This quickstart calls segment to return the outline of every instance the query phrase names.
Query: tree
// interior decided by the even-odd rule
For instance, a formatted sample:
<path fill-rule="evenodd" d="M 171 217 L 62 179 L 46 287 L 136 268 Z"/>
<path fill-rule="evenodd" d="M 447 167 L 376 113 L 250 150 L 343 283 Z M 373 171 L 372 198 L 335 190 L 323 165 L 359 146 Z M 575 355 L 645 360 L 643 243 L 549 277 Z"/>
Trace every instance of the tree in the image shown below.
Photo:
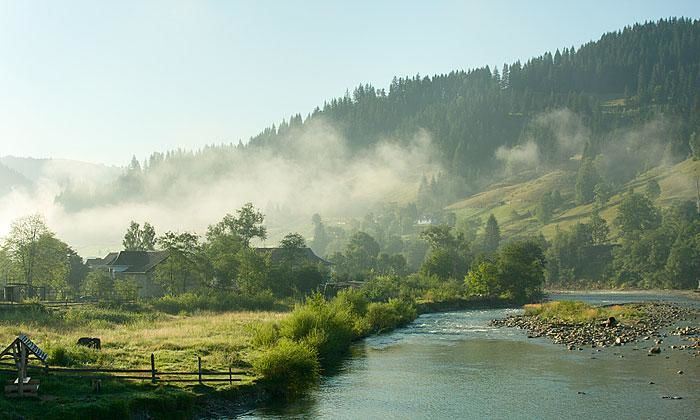
<path fill-rule="evenodd" d="M 646 187 L 646 194 L 649 198 L 649 199 L 653 201 L 657 199 L 661 194 L 661 188 L 657 180 L 653 178 L 647 182 Z"/>
<path fill-rule="evenodd" d="M 488 252 L 493 252 L 498 248 L 501 238 L 500 233 L 500 229 L 497 221 L 494 215 L 492 213 L 488 219 L 486 223 L 484 235 L 484 250 Z"/>
<path fill-rule="evenodd" d="M 95 298 L 99 300 L 111 299 L 114 291 L 114 281 L 109 273 L 105 270 L 93 270 L 86 277 L 83 289 L 84 292 L 87 296 Z"/>
<path fill-rule="evenodd" d="M 468 294 L 472 296 L 479 296 L 493 298 L 498 297 L 501 292 L 500 288 L 498 268 L 494 262 L 487 260 L 483 260 L 470 270 L 465 278 L 465 284 Z"/>
<path fill-rule="evenodd" d="M 700 160 L 700 137 L 696 132 L 692 132 L 690 136 L 689 141 L 689 146 L 691 150 L 691 155 L 694 161 L 695 160 Z"/>
<path fill-rule="evenodd" d="M 594 245 L 599 245 L 604 244 L 608 242 L 609 228 L 606 220 L 601 217 L 598 212 L 594 212 L 591 218 L 591 238 Z"/>
<path fill-rule="evenodd" d="M 252 203 L 246 203 L 241 208 L 236 211 L 237 216 L 230 214 L 225 215 L 221 222 L 209 227 L 209 232 L 211 235 L 234 234 L 238 235 L 246 247 L 250 245 L 250 242 L 254 237 L 264 241 L 267 237 L 267 233 L 266 229 L 262 224 L 264 221 L 264 215 L 258 210 L 254 208 Z"/>
<path fill-rule="evenodd" d="M 202 263 L 198 236 L 191 233 L 175 233 L 169 231 L 158 238 L 158 244 L 164 250 L 168 251 L 168 256 L 162 263 L 157 266 L 155 276 L 157 282 L 168 292 L 173 294 L 182 293 L 197 287 L 202 279 L 202 272 L 201 268 Z"/>
<path fill-rule="evenodd" d="M 125 250 L 128 251 L 152 251 L 155 249 L 156 239 L 156 233 L 154 227 L 147 222 L 144 223 L 143 228 L 140 227 L 139 223 L 132 220 L 122 242 Z"/>
<path fill-rule="evenodd" d="M 689 289 L 697 287 L 700 280 L 700 235 L 693 236 L 688 234 L 679 234 L 670 251 L 665 268 L 668 273 L 669 283 L 670 287 Z"/>
<path fill-rule="evenodd" d="M 465 284 L 469 293 L 475 295 L 506 298 L 517 302 L 525 302 L 537 298 L 541 295 L 544 282 L 544 272 L 546 261 L 541 247 L 536 241 L 520 241 L 508 243 L 501 248 L 493 260 L 485 259 L 476 264 L 469 272 L 465 278 Z"/>
<path fill-rule="evenodd" d="M 637 231 L 650 230 L 656 229 L 660 225 L 661 219 L 658 211 L 648 197 L 642 194 L 636 193 L 631 193 L 624 197 L 618 208 L 618 214 L 614 222 L 620 229 L 624 235 L 628 235 L 633 232 Z"/>
<path fill-rule="evenodd" d="M 298 233 L 290 233 L 285 236 L 280 242 L 280 248 L 287 249 L 301 249 L 306 248 L 306 243 L 304 238 Z"/>
<path fill-rule="evenodd" d="M 554 209 L 554 204 L 552 196 L 549 192 L 545 192 L 541 197 L 537 208 L 535 213 L 537 217 L 541 223 L 546 224 L 551 220 Z"/>
<path fill-rule="evenodd" d="M 603 208 L 605 206 L 612 195 L 612 188 L 608 183 L 604 182 L 600 182 L 595 185 L 594 190 L 594 195 L 595 207 L 599 209 Z"/>
<path fill-rule="evenodd" d="M 466 274 L 469 263 L 469 248 L 461 233 L 453 234 L 454 230 L 446 225 L 430 226 L 421 233 L 421 238 L 428 242 L 430 250 L 421 267 L 421 272 L 427 275 L 435 275 L 444 281 L 450 278 L 457 279 L 461 279 Z"/>
<path fill-rule="evenodd" d="M 506 244 L 499 253 L 497 263 L 498 272 L 500 276 L 500 286 L 505 296 L 519 302 L 524 302 L 541 296 L 544 281 L 544 272 L 546 261 L 541 246 L 533 241 L 519 241 Z"/>
<path fill-rule="evenodd" d="M 581 163 L 578 173 L 575 186 L 575 197 L 576 203 L 580 205 L 590 203 L 594 198 L 594 191 L 595 187 L 599 182 L 600 178 L 593 162 L 591 159 L 584 159 Z"/>
<path fill-rule="evenodd" d="M 10 232 L 3 246 L 9 258 L 19 270 L 21 276 L 24 283 L 32 286 L 35 275 L 35 268 L 39 252 L 39 242 L 40 238 L 47 235 L 52 236 L 52 235 L 42 217 L 38 214 L 21 218 L 14 221 L 11 226 Z"/>
<path fill-rule="evenodd" d="M 351 270 L 357 272 L 366 272 L 375 267 L 376 258 L 381 248 L 374 238 L 365 232 L 359 231 L 351 236 L 345 251 L 345 258 Z"/>
<path fill-rule="evenodd" d="M 74 294 L 77 294 L 82 288 L 84 282 L 90 270 L 81 257 L 71 248 L 67 248 L 68 259 L 69 263 L 69 271 L 67 281 L 68 286 L 69 286 Z"/>
<path fill-rule="evenodd" d="M 324 255 L 329 242 L 328 234 L 327 233 L 325 227 L 319 214 L 314 214 L 312 217 L 312 222 L 314 226 L 314 234 L 313 239 L 311 243 L 311 248 L 319 255 Z"/>

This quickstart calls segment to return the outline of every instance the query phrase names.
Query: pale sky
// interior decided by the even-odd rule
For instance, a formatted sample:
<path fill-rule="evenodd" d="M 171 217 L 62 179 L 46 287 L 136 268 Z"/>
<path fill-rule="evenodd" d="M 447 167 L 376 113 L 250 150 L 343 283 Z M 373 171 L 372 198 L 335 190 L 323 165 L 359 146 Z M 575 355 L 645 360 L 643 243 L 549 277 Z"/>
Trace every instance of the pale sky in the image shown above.
<path fill-rule="evenodd" d="M 180 147 L 194 149 L 213 143 L 245 141 L 266 127 L 299 112 L 305 115 L 325 100 L 340 96 L 360 83 L 370 83 L 380 88 L 387 87 L 393 76 L 433 74 L 521 60 L 567 46 L 577 46 L 630 24 L 672 16 L 700 18 L 700 1 L 415 1 L 127 1 L 56 1 L 0 0 L 0 155 L 55 157 L 123 165 L 135 154 L 141 160 L 151 153 Z"/>

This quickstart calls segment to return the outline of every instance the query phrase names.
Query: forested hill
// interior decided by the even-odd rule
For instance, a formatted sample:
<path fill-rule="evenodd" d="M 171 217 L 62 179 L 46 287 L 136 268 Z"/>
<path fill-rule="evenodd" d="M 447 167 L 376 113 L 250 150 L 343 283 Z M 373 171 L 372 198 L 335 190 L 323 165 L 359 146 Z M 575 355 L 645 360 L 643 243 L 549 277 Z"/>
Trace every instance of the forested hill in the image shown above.
<path fill-rule="evenodd" d="M 523 62 L 517 61 L 500 69 L 486 67 L 427 77 L 394 78 L 387 91 L 367 85 L 358 86 L 352 93 L 324 104 L 303 121 L 300 115 L 265 130 L 250 141 L 251 146 L 277 146 L 290 138 L 294 128 L 320 117 L 336 122 L 354 149 L 361 149 L 383 138 L 406 139 L 419 129 L 428 130 L 450 172 L 470 178 L 492 168 L 497 147 L 521 141 L 531 133 L 533 117 L 552 109 L 566 108 L 581 116 L 593 132 L 591 148 L 586 153 L 595 154 L 611 129 L 644 121 L 661 114 L 680 117 L 672 132 L 668 133 L 668 140 L 679 155 L 687 155 L 690 151 L 688 141 L 692 132 L 700 128 L 700 20 L 670 19 L 652 23 L 639 24 L 608 34 L 577 49 L 573 45 Z M 547 157 L 554 158 L 556 153 L 549 149 L 547 133 L 534 137 Z"/>
<path fill-rule="evenodd" d="M 647 151 L 623 170 L 611 167 L 608 182 L 620 185 L 632 178 L 639 170 L 657 165 L 662 158 L 678 162 L 693 153 L 700 155 L 700 140 L 694 133 L 700 132 L 700 21 L 674 18 L 630 26 L 579 47 L 571 46 L 522 62 L 518 61 L 495 68 L 485 67 L 439 75 L 394 78 L 387 90 L 363 84 L 342 97 L 330 100 L 303 118 L 300 113 L 264 130 L 245 144 L 208 146 L 198 152 L 176 151 L 154 154 L 142 163 L 134 160 L 123 176 L 100 195 L 66 191 L 58 200 L 67 207 L 83 207 L 89 203 L 110 201 L 117 202 L 134 197 L 156 199 L 180 184 L 179 179 L 249 178 L 250 166 L 260 151 L 288 159 L 307 159 L 314 154 L 295 149 L 305 134 L 322 124 L 333 127 L 333 133 L 343 139 L 345 157 L 371 153 L 379 143 L 394 142 L 408 147 L 418 133 L 426 133 L 430 140 L 430 162 L 439 166 L 441 174 L 431 186 L 442 197 L 434 200 L 439 207 L 481 190 L 486 185 L 518 171 L 571 168 L 572 162 L 585 161 L 621 148 L 626 156 Z M 626 141 L 630 130 L 640 130 L 633 143 Z M 315 140 L 322 143 L 328 139 L 316 135 Z M 430 178 L 437 173 L 424 170 Z M 328 150 L 336 146 L 328 141 Z M 655 142 L 651 148 L 644 142 Z"/>

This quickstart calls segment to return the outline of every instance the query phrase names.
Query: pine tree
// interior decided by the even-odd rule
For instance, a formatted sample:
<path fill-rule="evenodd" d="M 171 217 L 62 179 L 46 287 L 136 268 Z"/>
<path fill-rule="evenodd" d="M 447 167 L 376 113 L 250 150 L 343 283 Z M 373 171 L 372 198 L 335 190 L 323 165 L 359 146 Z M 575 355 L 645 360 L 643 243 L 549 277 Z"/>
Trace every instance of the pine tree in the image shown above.
<path fill-rule="evenodd" d="M 484 239 L 484 249 L 488 252 L 495 251 L 498 247 L 501 239 L 500 230 L 498 223 L 494 215 L 492 213 L 488 219 L 485 226 Z"/>

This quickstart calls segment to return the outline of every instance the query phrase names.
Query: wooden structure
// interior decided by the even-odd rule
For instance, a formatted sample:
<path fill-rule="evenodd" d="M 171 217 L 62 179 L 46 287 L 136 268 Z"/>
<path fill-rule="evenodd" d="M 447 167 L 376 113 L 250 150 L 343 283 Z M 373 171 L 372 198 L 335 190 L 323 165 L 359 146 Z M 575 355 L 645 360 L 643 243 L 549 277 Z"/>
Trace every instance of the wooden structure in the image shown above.
<path fill-rule="evenodd" d="M 36 397 L 38 392 L 39 384 L 39 380 L 32 380 L 27 374 L 27 369 L 30 358 L 35 358 L 46 364 L 47 358 L 47 354 L 37 346 L 25 335 L 20 335 L 4 350 L 0 354 L 0 359 L 11 356 L 17 369 L 17 379 L 8 381 L 5 386 L 5 395 L 9 397 L 26 397 L 31 396 Z"/>

